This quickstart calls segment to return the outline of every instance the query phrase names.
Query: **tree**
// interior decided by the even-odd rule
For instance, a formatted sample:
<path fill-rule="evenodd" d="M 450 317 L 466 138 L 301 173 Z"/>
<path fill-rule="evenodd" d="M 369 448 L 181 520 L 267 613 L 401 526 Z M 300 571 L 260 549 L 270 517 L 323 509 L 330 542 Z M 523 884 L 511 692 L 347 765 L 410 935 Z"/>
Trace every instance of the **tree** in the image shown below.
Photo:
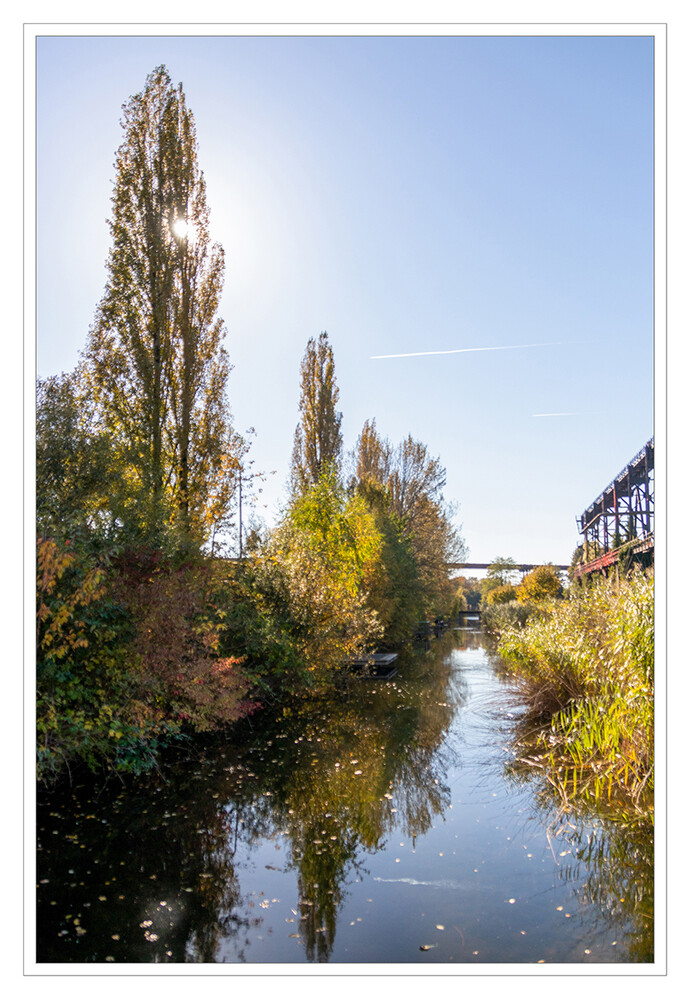
<path fill-rule="evenodd" d="M 153 534 L 173 525 L 185 541 L 202 539 L 208 534 L 210 493 L 218 497 L 217 478 L 228 474 L 227 454 L 233 446 L 225 395 L 229 366 L 223 343 L 225 330 L 217 311 L 224 275 L 223 248 L 210 242 L 205 182 L 198 166 L 195 126 L 181 86 L 174 87 L 163 65 L 148 75 L 145 87 L 123 107 L 124 140 L 116 154 L 116 176 L 110 229 L 112 238 L 106 288 L 90 333 L 85 354 L 92 393 L 111 444 L 125 490 L 124 514 L 138 530 Z"/>
<path fill-rule="evenodd" d="M 354 477 L 356 482 L 365 483 L 371 482 L 387 487 L 390 478 L 393 449 L 389 441 L 380 437 L 376 428 L 376 419 L 365 421 L 363 428 L 358 439 L 354 454 Z"/>
<path fill-rule="evenodd" d="M 375 573 L 381 557 L 382 543 L 374 518 L 361 497 L 346 494 L 333 466 L 325 468 L 315 485 L 293 499 L 284 519 L 271 535 L 259 565 L 260 586 L 273 613 L 288 612 L 288 624 L 292 645 L 313 676 L 311 682 L 321 679 L 380 636 L 381 630 L 376 613 L 366 605 L 366 583 Z"/>
<path fill-rule="evenodd" d="M 430 613 L 436 615 L 449 603 L 447 563 L 461 559 L 465 551 L 464 544 L 452 521 L 454 510 L 446 504 L 443 494 L 447 474 L 439 459 L 430 455 L 427 446 L 410 435 L 396 447 L 379 436 L 374 420 L 365 422 L 353 456 L 353 466 L 356 470 L 354 484 L 359 490 L 376 483 L 384 488 L 388 496 L 387 514 L 392 518 L 412 557 L 416 570 L 416 593 L 417 615 Z"/>
<path fill-rule="evenodd" d="M 458 589 L 458 595 L 464 596 L 467 610 L 478 610 L 481 598 L 481 591 L 479 578 L 473 577 L 467 577 L 461 576 L 455 578 L 454 581 Z"/>
<path fill-rule="evenodd" d="M 38 380 L 36 396 L 36 506 L 38 536 L 66 536 L 83 527 L 95 527 L 107 502 L 107 497 L 112 484 L 112 473 L 108 463 L 108 447 L 103 435 L 99 433 L 92 409 L 84 395 L 81 372 L 78 368 L 73 372 Z"/>
<path fill-rule="evenodd" d="M 341 414 L 335 409 L 340 394 L 335 379 L 333 352 L 326 332 L 322 332 L 317 340 L 309 339 L 301 365 L 301 387 L 299 407 L 301 418 L 295 432 L 291 469 L 291 483 L 293 494 L 303 493 L 317 483 L 323 471 L 331 466 L 339 472 L 342 458 Z"/>
<path fill-rule="evenodd" d="M 517 598 L 520 602 L 539 601 L 562 596 L 563 588 L 555 568 L 550 564 L 538 566 L 526 575 L 517 589 Z"/>
<path fill-rule="evenodd" d="M 497 580 L 500 585 L 508 585 L 514 583 L 518 572 L 518 566 L 514 559 L 510 557 L 496 557 L 488 567 L 487 570 L 486 578 L 492 580 Z"/>

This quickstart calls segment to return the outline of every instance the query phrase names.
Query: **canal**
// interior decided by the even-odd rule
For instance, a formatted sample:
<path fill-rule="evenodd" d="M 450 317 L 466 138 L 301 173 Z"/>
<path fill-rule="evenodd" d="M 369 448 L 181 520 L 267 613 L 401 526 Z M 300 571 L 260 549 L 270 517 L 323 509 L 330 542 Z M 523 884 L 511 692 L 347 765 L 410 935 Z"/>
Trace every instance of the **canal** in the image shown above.
<path fill-rule="evenodd" d="M 430 651 L 401 656 L 397 675 L 387 680 L 351 679 L 336 695 L 301 698 L 277 713 L 254 719 L 234 742 L 213 743 L 145 778 L 96 785 L 75 779 L 72 786 L 38 794 L 37 961 L 64 964 L 218 963 L 268 965 L 301 963 L 459 965 L 639 963 L 653 961 L 652 840 L 650 830 L 599 814 L 562 814 L 550 792 L 516 763 L 515 733 L 521 711 L 508 683 L 502 680 L 484 636 L 470 625 L 432 642 Z"/>

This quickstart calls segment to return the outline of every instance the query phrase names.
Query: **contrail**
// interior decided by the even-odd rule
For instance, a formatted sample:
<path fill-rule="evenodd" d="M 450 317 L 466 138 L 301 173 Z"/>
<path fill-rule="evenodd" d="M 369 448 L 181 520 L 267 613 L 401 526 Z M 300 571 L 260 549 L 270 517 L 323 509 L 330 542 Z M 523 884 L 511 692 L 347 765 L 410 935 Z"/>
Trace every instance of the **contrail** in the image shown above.
<path fill-rule="evenodd" d="M 571 342 L 561 342 L 539 343 L 520 345 L 509 345 L 489 347 L 479 347 L 432 351 L 425 351 L 383 355 L 372 355 L 369 359 L 379 359 L 400 358 L 437 355 L 453 354 L 469 352 L 490 351 L 517 349 L 522 349 L 547 346 L 563 345 Z"/>
<path fill-rule="evenodd" d="M 412 886 L 419 886 L 441 888 L 460 889 L 467 888 L 470 883 L 466 881 L 460 882 L 448 879 L 433 881 L 421 881 L 411 878 L 391 878 L 373 877 L 373 880 L 380 883 L 397 883 L 406 884 Z"/>

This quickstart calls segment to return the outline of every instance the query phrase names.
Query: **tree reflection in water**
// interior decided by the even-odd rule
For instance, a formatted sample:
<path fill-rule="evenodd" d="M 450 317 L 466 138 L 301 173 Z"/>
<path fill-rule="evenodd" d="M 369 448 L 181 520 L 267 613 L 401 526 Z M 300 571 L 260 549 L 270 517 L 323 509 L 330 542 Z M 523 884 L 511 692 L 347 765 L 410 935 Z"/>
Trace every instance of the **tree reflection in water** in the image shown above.
<path fill-rule="evenodd" d="M 335 938 L 338 913 L 347 879 L 364 873 L 362 855 L 379 850 L 394 827 L 411 837 L 423 835 L 451 802 L 444 781 L 445 763 L 450 762 L 440 749 L 458 703 L 459 690 L 440 647 L 435 655 L 406 663 L 405 680 L 375 681 L 350 680 L 335 693 L 301 700 L 287 709 L 266 740 L 269 752 L 257 745 L 252 796 L 253 808 L 265 809 L 265 819 L 289 838 L 289 865 L 297 872 L 300 932 L 308 961 L 328 961 Z"/>
<path fill-rule="evenodd" d="M 366 864 L 380 872 L 402 836 L 412 842 L 434 840 L 440 819 L 451 817 L 459 832 L 484 815 L 481 795 L 472 803 L 476 779 L 486 782 L 487 802 L 501 786 L 505 756 L 496 753 L 515 730 L 515 720 L 501 703 L 477 635 L 459 633 L 434 643 L 431 653 L 401 660 L 398 676 L 386 681 L 348 679 L 337 691 L 297 699 L 275 716 L 251 720 L 234 742 L 210 741 L 195 759 L 186 759 L 145 780 L 97 789 L 84 786 L 41 794 L 38 812 L 38 960 L 44 962 L 229 962 L 285 960 L 328 961 L 333 953 L 338 921 L 347 906 L 363 895 L 355 885 L 371 878 Z M 593 810 L 564 811 L 548 786 L 536 783 L 533 770 L 515 763 L 506 771 L 510 781 L 532 785 L 506 827 L 511 837 L 528 810 L 554 842 L 554 877 L 569 883 L 587 911 L 587 932 L 612 927 L 618 938 L 615 960 L 649 961 L 652 954 L 652 830 L 641 821 Z M 517 954 L 509 922 L 490 892 L 497 887 L 486 870 L 488 894 L 481 899 L 469 888 L 474 923 L 492 919 L 486 940 L 501 940 L 497 954 Z M 354 956 L 373 952 L 370 941 L 343 931 L 336 953 Z M 571 946 L 556 932 L 538 956 L 557 959 Z M 450 782 L 456 799 L 460 772 L 470 799 L 465 809 L 451 812 Z M 463 899 L 435 896 L 447 908 L 446 924 Z M 471 835 L 463 853 L 466 866 L 475 864 Z M 468 699 L 468 688 L 473 696 L 460 725 L 451 723 Z M 419 944 L 407 941 L 401 953 L 419 955 Z M 270 899 L 280 883 L 289 898 Z M 463 650 L 461 668 L 458 663 L 453 647 Z"/>

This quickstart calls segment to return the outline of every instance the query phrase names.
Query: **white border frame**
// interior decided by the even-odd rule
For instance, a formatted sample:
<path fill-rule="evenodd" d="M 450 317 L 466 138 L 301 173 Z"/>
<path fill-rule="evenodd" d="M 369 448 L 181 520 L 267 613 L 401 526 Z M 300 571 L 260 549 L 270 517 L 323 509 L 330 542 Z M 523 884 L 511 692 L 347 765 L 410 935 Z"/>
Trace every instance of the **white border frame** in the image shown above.
<path fill-rule="evenodd" d="M 667 944 L 666 770 L 667 658 L 667 489 L 667 26 L 662 23 L 462 23 L 440 22 L 342 22 L 336 23 L 301 22 L 249 23 L 47 23 L 24 24 L 24 360 L 24 487 L 25 509 L 24 554 L 24 759 L 25 765 L 24 976 L 154 977 L 223 976 L 337 976 L 474 977 L 483 975 L 548 977 L 575 976 L 657 976 L 666 974 Z M 122 964 L 113 966 L 36 964 L 35 957 L 35 845 L 34 735 L 33 727 L 35 642 L 33 569 L 34 560 L 35 480 L 32 443 L 35 437 L 34 392 L 36 364 L 35 336 L 36 308 L 35 100 L 36 38 L 41 35 L 83 36 L 112 34 L 189 36 L 213 34 L 230 35 L 428 35 L 580 35 L 653 36 L 655 40 L 654 73 L 655 102 L 654 241 L 655 472 L 656 652 L 656 768 L 655 937 L 657 958 L 650 965 L 520 965 L 424 966 L 407 964 L 343 965 L 156 965 Z"/>

